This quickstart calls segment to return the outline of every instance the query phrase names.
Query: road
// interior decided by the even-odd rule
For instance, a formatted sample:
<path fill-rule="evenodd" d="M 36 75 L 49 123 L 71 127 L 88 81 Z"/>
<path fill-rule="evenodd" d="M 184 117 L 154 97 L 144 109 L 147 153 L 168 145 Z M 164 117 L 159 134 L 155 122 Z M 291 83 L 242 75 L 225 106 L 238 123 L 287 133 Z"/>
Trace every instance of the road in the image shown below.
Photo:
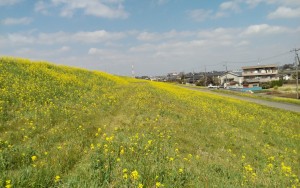
<path fill-rule="evenodd" d="M 252 98 L 240 96 L 232 95 L 223 93 L 219 93 L 211 91 L 207 89 L 196 88 L 185 86 L 180 86 L 182 87 L 193 90 L 209 93 L 213 94 L 237 99 L 250 102 L 255 103 L 266 106 L 272 107 L 289 111 L 297 112 L 300 113 L 300 105 L 287 103 L 278 102 L 270 101 L 259 99 Z"/>

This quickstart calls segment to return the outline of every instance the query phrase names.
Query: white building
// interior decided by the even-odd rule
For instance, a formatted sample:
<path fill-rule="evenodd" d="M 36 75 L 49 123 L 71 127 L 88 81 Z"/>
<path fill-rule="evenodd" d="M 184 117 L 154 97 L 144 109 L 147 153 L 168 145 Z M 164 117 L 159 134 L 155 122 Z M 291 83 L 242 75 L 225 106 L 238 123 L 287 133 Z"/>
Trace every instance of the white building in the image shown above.
<path fill-rule="evenodd" d="M 229 85 L 242 85 L 243 81 L 243 79 L 242 72 L 238 71 L 232 71 L 228 72 L 220 76 L 221 84 L 222 85 L 228 86 Z"/>

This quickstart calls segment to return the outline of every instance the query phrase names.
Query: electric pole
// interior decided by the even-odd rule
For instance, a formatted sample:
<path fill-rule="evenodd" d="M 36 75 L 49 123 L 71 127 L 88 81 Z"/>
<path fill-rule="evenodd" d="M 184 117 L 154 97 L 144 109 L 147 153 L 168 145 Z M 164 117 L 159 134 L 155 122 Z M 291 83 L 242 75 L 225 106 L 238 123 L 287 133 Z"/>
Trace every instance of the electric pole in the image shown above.
<path fill-rule="evenodd" d="M 292 50 L 291 49 L 291 53 L 293 50 L 295 53 L 295 59 L 296 73 L 296 89 L 297 99 L 299 99 L 299 93 L 298 89 L 299 79 L 299 74 L 298 69 L 299 71 L 299 65 L 300 63 L 298 53 L 297 53 L 300 49 L 296 49 L 296 48 Z"/>
<path fill-rule="evenodd" d="M 132 78 L 135 78 L 134 66 L 133 63 L 131 69 L 132 67 L 132 72 L 131 70 L 132 74 Z"/>
<path fill-rule="evenodd" d="M 206 65 L 205 68 L 205 78 L 204 83 L 206 88 L 206 86 L 207 82 L 206 84 L 207 80 L 206 69 Z"/>
<path fill-rule="evenodd" d="M 195 82 L 194 73 L 195 75 L 194 70 L 193 68 L 193 70 L 193 85 Z"/>
<path fill-rule="evenodd" d="M 227 79 L 228 71 L 227 66 L 227 62 L 225 62 L 225 65 L 222 65 L 226 67 L 226 73 L 225 71 L 226 76 L 225 74 L 225 79 L 224 88 L 226 83 L 226 90 L 227 88 Z"/>

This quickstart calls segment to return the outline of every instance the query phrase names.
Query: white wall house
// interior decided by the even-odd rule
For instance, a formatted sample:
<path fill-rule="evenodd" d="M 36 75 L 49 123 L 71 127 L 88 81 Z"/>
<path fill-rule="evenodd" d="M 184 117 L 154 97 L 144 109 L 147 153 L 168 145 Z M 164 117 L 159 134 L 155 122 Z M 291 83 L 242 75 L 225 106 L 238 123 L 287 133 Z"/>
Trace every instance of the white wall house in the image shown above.
<path fill-rule="evenodd" d="M 242 72 L 235 71 L 237 72 L 232 71 L 230 72 L 228 72 L 220 76 L 221 84 L 222 85 L 230 85 L 231 82 L 235 82 L 239 85 L 241 85 L 243 82 Z"/>

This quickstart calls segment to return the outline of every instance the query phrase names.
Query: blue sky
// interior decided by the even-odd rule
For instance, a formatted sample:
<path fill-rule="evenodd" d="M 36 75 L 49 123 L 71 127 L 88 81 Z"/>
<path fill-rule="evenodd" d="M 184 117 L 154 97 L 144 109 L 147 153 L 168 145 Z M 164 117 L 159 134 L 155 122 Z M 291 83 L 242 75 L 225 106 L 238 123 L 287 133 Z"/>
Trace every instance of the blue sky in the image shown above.
<path fill-rule="evenodd" d="M 239 69 L 243 66 L 261 64 L 277 64 L 294 63 L 294 54 L 288 51 L 300 47 L 300 0 L 231 0 L 227 1 L 217 0 L 206 1 L 198 0 L 63 0 L 0 0 L 0 55 L 23 57 L 32 59 L 49 61 L 54 63 L 85 68 L 93 70 L 100 70 L 114 74 L 123 75 L 131 75 L 131 66 L 134 65 L 136 75 L 161 75 L 171 72 L 185 72 L 210 70 L 224 70 L 224 63 L 231 69 Z"/>

